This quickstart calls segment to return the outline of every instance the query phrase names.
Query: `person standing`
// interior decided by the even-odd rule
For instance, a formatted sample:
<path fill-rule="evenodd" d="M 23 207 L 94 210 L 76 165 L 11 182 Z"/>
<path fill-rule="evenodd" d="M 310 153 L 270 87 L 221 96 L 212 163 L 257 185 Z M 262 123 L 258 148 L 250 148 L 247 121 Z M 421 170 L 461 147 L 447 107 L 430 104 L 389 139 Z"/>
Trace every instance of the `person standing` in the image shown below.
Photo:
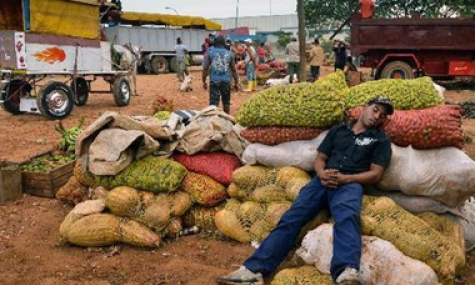
<path fill-rule="evenodd" d="M 222 101 L 224 113 L 230 114 L 231 80 L 231 72 L 235 83 L 234 87 L 236 91 L 240 90 L 238 85 L 239 80 L 235 65 L 234 58 L 231 52 L 225 48 L 225 38 L 222 36 L 218 36 L 215 41 L 215 46 L 209 50 L 205 57 L 205 62 L 202 74 L 203 87 L 206 91 L 208 87 L 206 81 L 208 73 L 210 77 L 209 91 L 210 89 L 210 105 L 219 106 L 220 99 Z"/>
<path fill-rule="evenodd" d="M 335 60 L 334 68 L 335 66 L 335 72 L 337 69 L 344 70 L 345 65 L 347 57 L 346 49 L 346 45 L 342 42 L 338 40 L 335 40 L 333 48 Z"/>
<path fill-rule="evenodd" d="M 264 285 L 263 277 L 270 275 L 282 262 L 293 247 L 302 227 L 319 213 L 324 207 L 328 207 L 335 222 L 333 233 L 333 255 L 330 268 L 331 276 L 336 285 L 360 285 L 359 274 L 362 245 L 361 240 L 360 214 L 363 195 L 363 185 L 378 182 L 385 168 L 389 166 L 391 155 L 391 144 L 389 138 L 380 127 L 394 110 L 389 99 L 382 96 L 378 96 L 368 101 L 360 118 L 354 123 L 345 124 L 332 127 L 318 148 L 318 153 L 315 163 L 316 176 L 303 188 L 289 210 L 285 212 L 275 229 L 267 236 L 255 252 L 244 263 L 239 269 L 225 276 L 218 277 L 217 283 L 229 285 L 234 284 L 245 284 Z"/>
<path fill-rule="evenodd" d="M 266 53 L 265 51 L 264 44 L 265 43 L 261 42 L 257 50 L 259 62 L 259 64 L 265 63 L 265 57 Z"/>
<path fill-rule="evenodd" d="M 319 77 L 320 73 L 320 67 L 324 64 L 325 60 L 325 56 L 323 48 L 320 46 L 319 39 L 316 38 L 314 41 L 314 45 L 310 52 L 310 69 L 311 73 L 312 81 L 316 81 Z"/>
<path fill-rule="evenodd" d="M 292 37 L 291 42 L 285 47 L 286 62 L 289 68 L 289 73 L 290 77 L 289 79 L 291 84 L 293 83 L 294 75 L 295 73 L 298 80 L 299 82 L 300 80 L 300 46 L 295 37 Z"/>
<path fill-rule="evenodd" d="M 255 50 L 252 44 L 253 44 L 252 40 L 249 38 L 244 41 L 246 46 L 244 54 L 245 68 L 247 78 L 248 82 L 248 89 L 245 90 L 245 92 L 250 92 L 254 91 L 257 84 L 257 80 L 255 70 L 256 69 L 257 55 Z"/>
<path fill-rule="evenodd" d="M 187 73 L 185 61 L 187 52 L 188 54 L 187 48 L 182 42 L 180 37 L 179 36 L 176 40 L 175 51 L 177 63 L 177 76 L 180 82 L 181 82 L 185 79 L 184 78 L 186 71 Z"/>

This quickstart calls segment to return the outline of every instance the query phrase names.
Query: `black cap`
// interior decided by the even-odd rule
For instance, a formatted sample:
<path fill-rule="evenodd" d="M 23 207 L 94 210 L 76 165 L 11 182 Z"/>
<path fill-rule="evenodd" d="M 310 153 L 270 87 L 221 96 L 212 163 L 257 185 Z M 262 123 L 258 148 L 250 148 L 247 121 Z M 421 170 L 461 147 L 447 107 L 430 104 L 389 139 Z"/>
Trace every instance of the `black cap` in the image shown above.
<path fill-rule="evenodd" d="M 376 104 L 384 106 L 386 109 L 387 116 L 388 115 L 392 115 L 394 111 L 394 108 L 391 103 L 391 100 L 387 97 L 379 95 L 369 100 L 367 104 L 370 105 Z"/>

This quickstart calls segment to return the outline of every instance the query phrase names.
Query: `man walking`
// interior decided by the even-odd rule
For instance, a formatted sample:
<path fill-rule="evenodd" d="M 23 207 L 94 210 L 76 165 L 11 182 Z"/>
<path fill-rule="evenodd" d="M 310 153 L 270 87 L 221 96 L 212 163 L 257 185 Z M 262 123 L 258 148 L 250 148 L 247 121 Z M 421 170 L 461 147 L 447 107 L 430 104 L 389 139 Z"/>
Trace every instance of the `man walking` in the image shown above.
<path fill-rule="evenodd" d="M 175 50 L 177 62 L 177 75 L 180 82 L 184 81 L 184 76 L 187 71 L 185 62 L 186 56 L 188 52 L 186 47 L 182 42 L 180 37 L 178 37 L 176 41 Z"/>
<path fill-rule="evenodd" d="M 363 193 L 363 185 L 377 182 L 380 178 L 385 167 L 388 167 L 391 156 L 391 147 L 390 140 L 380 127 L 385 121 L 387 116 L 393 114 L 393 107 L 387 98 L 379 96 L 369 101 L 365 107 L 363 113 L 356 123 L 345 124 L 333 127 L 318 148 L 318 153 L 315 163 L 316 176 L 301 190 L 299 195 L 289 210 L 284 214 L 276 227 L 262 243 L 252 256 L 247 259 L 239 269 L 226 276 L 219 277 L 216 281 L 220 284 L 244 284 L 263 285 L 263 277 L 270 275 L 285 258 L 294 245 L 302 227 L 310 220 L 317 215 L 323 207 L 328 207 L 335 221 L 333 241 L 334 248 L 330 271 L 332 278 L 336 285 L 360 285 L 359 276 L 361 249 L 360 213 Z"/>
<path fill-rule="evenodd" d="M 293 83 L 294 75 L 295 73 L 299 82 L 300 80 L 300 48 L 296 38 L 292 36 L 291 42 L 287 45 L 285 49 L 286 61 L 289 68 L 290 82 L 291 83 Z"/>
<path fill-rule="evenodd" d="M 205 57 L 205 62 L 202 74 L 203 89 L 204 87 L 205 91 L 208 87 L 206 81 L 208 74 L 210 74 L 210 84 L 209 88 L 210 92 L 210 105 L 219 106 L 220 99 L 222 101 L 224 113 L 230 114 L 231 72 L 233 76 L 235 84 L 234 88 L 237 92 L 239 89 L 239 78 L 235 67 L 234 56 L 230 51 L 225 48 L 225 38 L 219 35 L 216 39 L 214 48 L 209 49 Z"/>
<path fill-rule="evenodd" d="M 320 67 L 324 64 L 325 58 L 324 51 L 322 47 L 320 46 L 319 39 L 316 38 L 314 41 L 314 45 L 310 52 L 310 69 L 311 73 L 312 81 L 316 81 L 319 77 L 320 73 Z"/>
<path fill-rule="evenodd" d="M 255 49 L 252 44 L 253 44 L 252 40 L 249 38 L 244 41 L 246 47 L 245 48 L 244 56 L 245 66 L 245 70 L 248 82 L 248 88 L 244 91 L 246 92 L 250 92 L 254 91 L 257 84 L 257 79 L 255 71 L 256 70 L 257 54 Z"/>

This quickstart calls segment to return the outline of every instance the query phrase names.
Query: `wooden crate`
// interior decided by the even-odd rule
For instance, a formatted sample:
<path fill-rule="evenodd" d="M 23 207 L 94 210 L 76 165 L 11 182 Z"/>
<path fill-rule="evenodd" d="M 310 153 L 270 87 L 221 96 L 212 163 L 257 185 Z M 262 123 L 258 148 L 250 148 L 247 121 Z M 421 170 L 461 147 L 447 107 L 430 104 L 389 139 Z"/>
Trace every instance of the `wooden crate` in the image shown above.
<path fill-rule="evenodd" d="M 31 195 L 54 198 L 57 191 L 64 185 L 65 185 L 73 174 L 74 169 L 75 161 L 70 162 L 50 171 L 45 173 L 39 172 L 32 172 L 22 171 L 22 187 L 24 192 Z M 40 156 L 45 155 L 44 153 L 33 158 L 32 159 Z M 51 154 L 50 152 L 46 154 Z"/>
<path fill-rule="evenodd" d="M 348 85 L 351 87 L 357 85 L 361 83 L 361 72 L 357 71 L 348 71 Z"/>
<path fill-rule="evenodd" d="M 19 165 L 12 164 L 5 162 L 1 161 L 0 164 L 0 205 L 4 205 L 8 202 L 14 201 L 20 198 L 22 193 L 22 188 L 21 171 Z"/>

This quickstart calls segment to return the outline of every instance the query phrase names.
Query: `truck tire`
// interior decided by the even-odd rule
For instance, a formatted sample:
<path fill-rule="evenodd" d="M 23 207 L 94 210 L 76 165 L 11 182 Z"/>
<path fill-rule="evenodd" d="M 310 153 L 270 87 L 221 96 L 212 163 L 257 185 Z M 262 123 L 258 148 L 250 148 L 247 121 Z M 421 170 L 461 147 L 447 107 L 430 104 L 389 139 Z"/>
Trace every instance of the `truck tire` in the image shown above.
<path fill-rule="evenodd" d="M 170 60 L 169 64 L 169 68 L 170 72 L 177 72 L 178 68 L 178 63 L 176 57 L 172 57 Z"/>
<path fill-rule="evenodd" d="M 393 61 L 386 65 L 381 72 L 380 78 L 383 79 L 411 79 L 415 78 L 414 72 L 412 67 L 407 63 L 403 61 Z"/>
<path fill-rule="evenodd" d="M 130 102 L 131 96 L 131 92 L 130 85 L 128 81 L 125 77 L 117 77 L 114 81 L 113 90 L 114 100 L 117 106 L 121 107 L 123 106 L 127 106 Z"/>
<path fill-rule="evenodd" d="M 25 113 L 20 110 L 20 98 L 32 90 L 31 86 L 28 82 L 18 79 L 14 79 L 5 84 L 2 89 L 0 93 L 0 100 L 4 101 L 3 108 L 8 112 L 14 115 L 19 115 Z"/>
<path fill-rule="evenodd" d="M 156 74 L 160 74 L 165 73 L 167 72 L 169 68 L 169 64 L 166 58 L 162 56 L 154 56 L 150 62 L 151 68 L 152 73 Z"/>
<path fill-rule="evenodd" d="M 89 91 L 89 87 L 86 80 L 82 77 L 78 77 L 73 80 L 75 81 L 71 83 L 71 89 L 73 90 L 75 97 L 74 95 L 75 101 L 75 105 L 80 106 L 81 106 L 85 105 L 88 99 Z M 74 85 L 75 83 L 76 87 L 75 89 Z"/>
<path fill-rule="evenodd" d="M 62 119 L 66 117 L 70 114 L 73 109 L 74 105 L 74 96 L 73 92 L 69 86 L 63 83 L 55 81 L 49 82 L 41 88 L 37 96 L 37 104 L 41 114 L 45 116 L 50 119 Z"/>

